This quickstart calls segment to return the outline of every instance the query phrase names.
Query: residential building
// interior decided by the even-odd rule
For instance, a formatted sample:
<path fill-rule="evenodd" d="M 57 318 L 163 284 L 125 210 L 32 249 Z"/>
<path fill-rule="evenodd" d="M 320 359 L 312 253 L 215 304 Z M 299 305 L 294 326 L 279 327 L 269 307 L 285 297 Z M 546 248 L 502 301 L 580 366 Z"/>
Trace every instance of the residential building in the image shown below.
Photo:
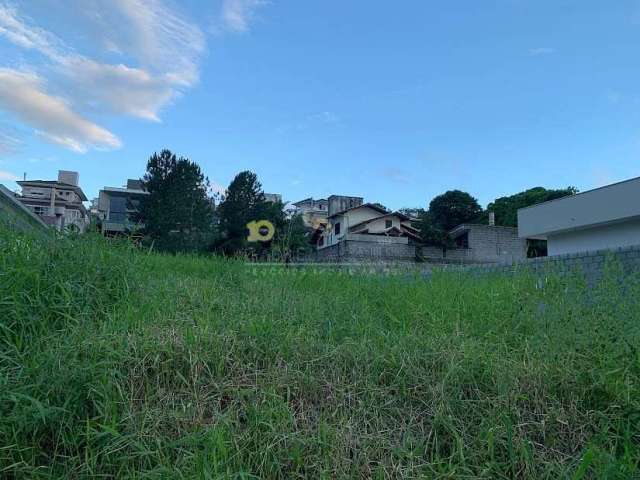
<path fill-rule="evenodd" d="M 331 195 L 328 199 L 328 216 L 330 217 L 338 213 L 363 205 L 363 197 L 357 197 L 337 195 Z"/>
<path fill-rule="evenodd" d="M 282 195 L 280 194 L 266 193 L 264 193 L 264 197 L 267 202 L 278 203 L 282 203 Z"/>
<path fill-rule="evenodd" d="M 319 259 L 340 260 L 401 261 L 415 261 L 415 243 L 420 241 L 419 231 L 411 225 L 410 218 L 398 212 L 390 212 L 380 205 L 371 203 L 363 204 L 359 197 L 343 197 L 331 196 L 329 200 L 330 211 L 333 204 L 333 213 L 328 216 L 328 224 L 326 228 L 316 230 L 313 240 L 317 247 Z"/>
<path fill-rule="evenodd" d="M 126 187 L 105 187 L 99 192 L 98 207 L 98 219 L 101 232 L 107 236 L 112 236 L 132 233 L 143 226 L 135 217 L 139 209 L 140 200 L 149 193 L 143 190 L 142 181 L 134 179 L 128 179 Z"/>
<path fill-rule="evenodd" d="M 309 198 L 293 203 L 295 209 L 295 213 L 302 215 L 303 221 L 306 227 L 311 228 L 318 228 L 327 224 L 328 208 L 328 203 L 327 199 L 320 199 L 316 200 L 312 198 Z"/>
<path fill-rule="evenodd" d="M 548 256 L 640 245 L 640 177 L 631 179 L 518 210 L 518 231 L 521 239 L 542 239 L 547 241 Z"/>
<path fill-rule="evenodd" d="M 83 203 L 88 200 L 79 185 L 79 176 L 77 172 L 65 171 L 59 171 L 57 180 L 25 180 L 17 182 L 21 189 L 21 194 L 18 198 L 24 205 L 41 218 L 44 223 L 53 227 L 60 231 L 69 228 L 84 232 L 89 224 L 89 215 Z"/>
<path fill-rule="evenodd" d="M 491 223 L 489 225 L 475 224 L 461 224 L 449 232 L 449 236 L 454 242 L 456 249 L 445 251 L 442 258 L 457 259 L 472 263 L 509 263 L 522 260 L 527 258 L 527 241 L 518 237 L 518 229 L 513 227 L 496 226 Z"/>
<path fill-rule="evenodd" d="M 419 242 L 420 238 L 418 230 L 411 225 L 410 218 L 398 212 L 390 212 L 379 204 L 365 203 L 328 215 L 330 226 L 318 238 L 318 248 L 326 248 L 338 243 L 350 234 L 395 237 L 403 237 Z M 347 201 L 333 204 L 348 205 Z"/>

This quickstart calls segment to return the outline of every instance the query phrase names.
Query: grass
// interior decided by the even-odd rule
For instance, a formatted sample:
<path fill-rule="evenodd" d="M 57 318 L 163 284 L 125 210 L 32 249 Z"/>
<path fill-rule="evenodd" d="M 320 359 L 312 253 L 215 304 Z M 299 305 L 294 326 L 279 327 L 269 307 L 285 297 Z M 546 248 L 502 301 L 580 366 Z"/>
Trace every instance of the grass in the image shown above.
<path fill-rule="evenodd" d="M 349 275 L 313 270 L 262 270 L 224 259 L 150 254 L 97 238 L 34 238 L 0 228 L 0 477 L 9 478 L 524 478 L 634 478 L 640 457 L 640 283 L 631 278 L 621 286 L 614 271 L 596 289 L 586 290 L 579 278 L 549 278 L 543 287 L 525 273 L 516 277 L 472 277 L 457 273 L 437 273 L 429 282 L 406 276 Z"/>

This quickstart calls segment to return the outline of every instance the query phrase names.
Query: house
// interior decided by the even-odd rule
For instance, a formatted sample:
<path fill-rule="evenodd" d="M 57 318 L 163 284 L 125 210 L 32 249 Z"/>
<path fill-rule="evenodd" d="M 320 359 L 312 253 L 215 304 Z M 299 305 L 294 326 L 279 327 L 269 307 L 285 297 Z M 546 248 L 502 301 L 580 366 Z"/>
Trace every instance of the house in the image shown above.
<path fill-rule="evenodd" d="M 449 236 L 456 246 L 455 250 L 449 250 L 444 252 L 443 258 L 455 259 L 471 263 L 509 263 L 527 259 L 527 243 L 526 239 L 519 238 L 517 228 L 501 226 L 495 226 L 491 215 L 489 225 L 477 224 L 461 224 L 450 231 Z"/>
<path fill-rule="evenodd" d="M 89 225 L 89 215 L 83 203 L 88 200 L 79 185 L 79 176 L 77 172 L 65 171 L 60 170 L 58 174 L 58 180 L 25 180 L 17 182 L 21 189 L 21 194 L 18 198 L 24 205 L 41 218 L 44 223 L 61 231 L 69 227 L 83 233 Z"/>
<path fill-rule="evenodd" d="M 542 239 L 547 241 L 548 256 L 640 245 L 640 177 L 628 180 L 539 204 L 518 210 L 518 231 L 521 239 Z"/>
<path fill-rule="evenodd" d="M 141 180 L 132 179 L 128 179 L 126 187 L 104 187 L 99 193 L 98 203 L 97 207 L 98 213 L 98 220 L 102 234 L 108 236 L 112 236 L 120 234 L 127 234 L 135 231 L 143 226 L 135 219 L 135 214 L 138 212 L 140 200 L 149 193 L 144 191 Z"/>
<path fill-rule="evenodd" d="M 318 239 L 318 248 L 325 248 L 337 244 L 349 234 L 394 237 L 404 237 L 420 242 L 419 231 L 411 225 L 410 218 L 398 212 L 390 212 L 378 204 L 366 203 L 330 214 L 328 218 L 330 225 Z"/>
<path fill-rule="evenodd" d="M 265 201 L 273 203 L 282 203 L 282 195 L 280 194 L 268 193 L 264 193 L 264 195 Z"/>
<path fill-rule="evenodd" d="M 411 224 L 410 218 L 398 212 L 390 212 L 379 204 L 363 203 L 361 197 L 347 197 L 331 196 L 328 200 L 329 205 L 328 226 L 317 230 L 313 238 L 316 245 L 319 260 L 339 260 L 343 261 L 354 260 L 385 261 L 415 261 L 415 244 L 420 242 L 419 232 Z"/>
<path fill-rule="evenodd" d="M 309 228 L 317 228 L 327 224 L 328 208 L 328 201 L 325 199 L 316 200 L 312 198 L 308 198 L 294 203 L 293 204 L 296 210 L 295 213 L 302 215 L 302 218 L 305 226 Z"/>

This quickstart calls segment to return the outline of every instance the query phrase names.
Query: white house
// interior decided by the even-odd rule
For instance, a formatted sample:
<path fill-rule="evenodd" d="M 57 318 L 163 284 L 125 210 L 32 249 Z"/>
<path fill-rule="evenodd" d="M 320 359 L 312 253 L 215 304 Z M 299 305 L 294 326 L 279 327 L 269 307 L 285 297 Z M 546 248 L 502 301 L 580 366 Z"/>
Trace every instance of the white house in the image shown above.
<path fill-rule="evenodd" d="M 410 218 L 398 212 L 390 212 L 378 204 L 363 204 L 332 214 L 328 217 L 329 225 L 318 237 L 317 244 L 319 250 L 335 245 L 353 235 L 362 235 L 386 237 L 398 237 L 420 241 L 419 231 L 411 225 Z"/>
<path fill-rule="evenodd" d="M 521 238 L 542 239 L 547 240 L 548 255 L 557 255 L 629 246 L 640 245 L 640 177 L 573 195 L 518 210 L 518 233 Z"/>
<path fill-rule="evenodd" d="M 63 171 L 58 172 L 58 180 L 45 181 L 41 180 L 25 180 L 17 182 L 22 190 L 22 194 L 18 198 L 23 204 L 42 219 L 45 224 L 53 226 L 59 230 L 70 227 L 74 228 L 81 232 L 85 231 L 89 224 L 88 213 L 83 203 L 88 200 L 78 183 L 79 177 L 78 172 Z"/>

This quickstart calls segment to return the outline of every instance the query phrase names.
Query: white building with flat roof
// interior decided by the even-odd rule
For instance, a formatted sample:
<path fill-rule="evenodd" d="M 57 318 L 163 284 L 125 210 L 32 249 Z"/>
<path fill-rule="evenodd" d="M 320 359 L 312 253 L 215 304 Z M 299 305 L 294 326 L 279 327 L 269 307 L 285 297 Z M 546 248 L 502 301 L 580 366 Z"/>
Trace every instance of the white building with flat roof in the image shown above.
<path fill-rule="evenodd" d="M 640 177 L 639 177 L 518 210 L 518 233 L 521 238 L 542 239 L 547 240 L 548 255 L 556 255 L 640 245 Z"/>
<path fill-rule="evenodd" d="M 17 182 L 21 189 L 21 194 L 17 199 L 35 214 L 39 216 L 45 224 L 52 226 L 61 231 L 68 228 L 72 228 L 83 233 L 89 225 L 89 218 L 88 213 L 83 203 L 88 200 L 78 183 L 79 177 L 78 172 L 65 171 L 61 170 L 58 174 L 58 180 L 23 180 Z"/>

